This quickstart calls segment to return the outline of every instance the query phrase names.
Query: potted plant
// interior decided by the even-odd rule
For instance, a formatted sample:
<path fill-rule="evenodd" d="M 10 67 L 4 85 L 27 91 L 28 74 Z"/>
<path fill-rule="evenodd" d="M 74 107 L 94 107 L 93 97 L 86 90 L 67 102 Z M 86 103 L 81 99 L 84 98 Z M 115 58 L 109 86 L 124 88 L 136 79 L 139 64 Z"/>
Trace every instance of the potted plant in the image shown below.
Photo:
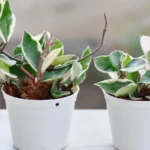
<path fill-rule="evenodd" d="M 150 81 L 150 68 L 149 70 L 150 62 L 150 37 L 142 36 L 140 40 L 142 48 L 144 52 L 143 56 L 135 58 L 124 52 L 119 50 L 115 50 L 108 55 L 104 55 L 100 56 L 94 58 L 94 63 L 97 70 L 103 73 L 107 73 L 111 78 L 94 84 L 101 88 L 104 94 L 107 103 L 107 107 L 109 115 L 110 123 L 112 132 L 113 146 L 119 150 L 149 150 L 150 146 L 150 141 L 149 143 L 150 135 L 149 129 L 150 123 Z"/>
<path fill-rule="evenodd" d="M 86 73 L 89 67 L 91 60 L 91 56 L 101 48 L 106 30 L 107 22 L 103 31 L 102 40 L 98 48 L 91 52 L 89 47 L 86 48 L 80 58 L 72 54 L 64 54 L 64 47 L 62 42 L 47 31 L 45 31 L 36 36 L 31 35 L 29 32 L 25 31 L 21 42 L 14 50 L 14 56 L 12 56 L 5 51 L 5 48 L 11 37 L 15 26 L 15 17 L 10 8 L 9 0 L 4 1 L 0 0 L 0 76 L 2 87 L 2 92 L 5 99 L 9 117 L 14 147 L 21 150 L 59 150 L 67 146 L 67 141 L 71 118 L 75 103 L 79 90 L 78 85 L 84 81 L 86 77 Z"/>

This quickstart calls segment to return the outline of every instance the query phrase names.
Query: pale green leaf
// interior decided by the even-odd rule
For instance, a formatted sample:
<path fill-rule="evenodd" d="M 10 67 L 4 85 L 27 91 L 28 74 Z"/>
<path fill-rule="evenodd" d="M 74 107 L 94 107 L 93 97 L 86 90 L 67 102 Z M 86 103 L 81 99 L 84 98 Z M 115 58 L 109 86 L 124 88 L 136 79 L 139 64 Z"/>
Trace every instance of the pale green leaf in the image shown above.
<path fill-rule="evenodd" d="M 141 78 L 139 82 L 140 83 L 150 84 L 150 71 L 147 71 Z"/>
<path fill-rule="evenodd" d="M 102 89 L 109 94 L 115 95 L 115 94 L 119 89 L 132 83 L 134 83 L 132 81 L 124 79 L 125 80 L 117 79 L 107 79 L 109 80 L 105 80 L 95 84 L 96 85 L 100 87 Z"/>
<path fill-rule="evenodd" d="M 82 72 L 82 67 L 80 63 L 76 61 L 74 61 L 72 66 L 71 69 L 71 81 L 73 81 L 77 79 L 78 79 Z"/>
<path fill-rule="evenodd" d="M 56 70 L 51 71 L 49 72 L 45 71 L 43 77 L 43 82 L 53 81 L 63 78 L 66 73 L 67 75 L 67 73 L 70 69 L 70 67 L 67 67 L 67 68 Z"/>
<path fill-rule="evenodd" d="M 71 93 L 68 91 L 61 91 L 58 87 L 58 83 L 56 80 L 53 84 L 51 89 L 50 92 L 54 99 L 55 98 L 59 98 L 70 95 Z"/>
<path fill-rule="evenodd" d="M 52 51 L 56 49 L 61 48 L 61 50 L 59 54 L 59 56 L 62 56 L 64 53 L 64 48 L 63 44 L 60 40 L 55 37 L 54 37 L 52 38 L 52 42 L 55 42 L 55 44 L 54 44 L 50 47 L 50 51 Z"/>
<path fill-rule="evenodd" d="M 21 47 L 23 55 L 26 60 L 31 66 L 36 72 L 38 69 L 38 64 L 42 51 L 41 47 L 38 41 L 34 39 L 34 37 L 32 35 L 25 31 L 24 34 L 21 44 Z"/>
<path fill-rule="evenodd" d="M 125 78 L 133 81 L 136 83 L 138 82 L 139 76 L 140 78 L 139 72 L 131 72 L 133 73 L 128 73 L 127 77 Z"/>
<path fill-rule="evenodd" d="M 145 59 L 141 58 L 135 58 L 133 59 L 129 62 L 125 68 L 121 69 L 122 71 L 131 72 L 135 72 L 140 70 L 144 68 L 146 63 Z"/>
<path fill-rule="evenodd" d="M 122 62 L 122 67 L 125 68 L 129 62 L 133 59 L 129 54 L 126 54 L 126 55 Z"/>
<path fill-rule="evenodd" d="M 10 8 L 10 5 L 8 0 L 6 0 L 3 7 L 2 13 L 0 19 L 0 35 L 3 40 L 4 43 L 7 43 L 9 40 L 13 32 L 15 25 L 16 19 Z"/>
<path fill-rule="evenodd" d="M 109 56 L 101 55 L 103 56 L 99 56 L 95 58 L 94 59 L 94 64 L 97 70 L 102 71 L 100 72 L 106 73 L 117 72 L 118 71 L 112 64 L 109 58 Z"/>
<path fill-rule="evenodd" d="M 111 52 L 109 56 L 110 61 L 112 64 L 116 69 L 120 69 L 121 65 L 122 62 L 126 55 L 126 54 L 121 51 L 116 50 L 116 51 Z"/>
<path fill-rule="evenodd" d="M 16 64 L 16 61 L 9 58 L 5 55 L 4 54 L 0 54 L 0 60 L 4 61 L 7 65 L 8 63 L 8 66 L 12 66 Z"/>
<path fill-rule="evenodd" d="M 84 72 L 88 70 L 92 57 L 92 56 L 89 57 L 81 61 L 82 69 Z M 90 47 L 87 47 L 82 54 L 82 57 L 80 58 L 83 58 L 87 56 L 91 53 Z"/>
<path fill-rule="evenodd" d="M 133 83 L 130 84 L 125 86 L 119 89 L 115 94 L 116 97 L 124 97 L 129 96 L 129 93 L 134 92 L 135 92 L 136 88 L 137 88 L 137 84 Z"/>
<path fill-rule="evenodd" d="M 118 74 L 116 73 L 108 73 L 109 76 L 113 79 L 118 79 Z"/>
<path fill-rule="evenodd" d="M 65 55 L 59 56 L 56 58 L 55 59 L 52 63 L 53 66 L 55 66 L 66 63 L 67 62 L 75 56 L 76 55 L 71 54 L 69 55 Z"/>
<path fill-rule="evenodd" d="M 56 49 L 50 52 L 46 57 L 46 59 L 45 57 L 41 68 L 41 72 L 44 73 L 47 68 L 51 65 L 58 55 L 60 53 L 61 49 L 62 48 L 57 48 L 59 49 Z"/>
<path fill-rule="evenodd" d="M 79 78 L 74 81 L 74 86 L 75 86 L 79 85 L 85 81 L 86 77 L 86 73 L 85 72 L 81 74 Z"/>

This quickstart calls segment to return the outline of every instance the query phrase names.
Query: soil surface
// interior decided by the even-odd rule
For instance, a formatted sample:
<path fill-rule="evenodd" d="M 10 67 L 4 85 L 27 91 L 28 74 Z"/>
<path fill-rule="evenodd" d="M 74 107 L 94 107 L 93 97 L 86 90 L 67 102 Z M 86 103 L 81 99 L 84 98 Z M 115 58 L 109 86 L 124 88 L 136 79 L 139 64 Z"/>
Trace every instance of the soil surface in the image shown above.
<path fill-rule="evenodd" d="M 14 84 L 10 83 L 11 84 L 5 83 L 3 90 L 9 95 L 14 97 L 26 99 L 39 100 L 53 99 L 53 98 L 50 94 L 50 90 L 52 86 L 52 82 L 40 83 L 33 83 L 33 81 L 29 80 L 20 80 L 20 82 L 22 86 L 18 86 Z"/>

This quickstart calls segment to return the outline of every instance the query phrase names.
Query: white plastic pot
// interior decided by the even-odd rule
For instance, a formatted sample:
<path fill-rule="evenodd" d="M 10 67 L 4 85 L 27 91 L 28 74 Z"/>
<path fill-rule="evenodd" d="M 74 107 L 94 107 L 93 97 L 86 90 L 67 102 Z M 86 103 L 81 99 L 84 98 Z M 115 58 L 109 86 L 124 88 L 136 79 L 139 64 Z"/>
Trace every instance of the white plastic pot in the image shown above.
<path fill-rule="evenodd" d="M 112 136 L 114 147 L 118 149 L 119 150 L 150 150 L 150 101 L 138 101 L 126 100 L 118 98 L 111 96 L 104 92 L 105 98 L 107 102 L 107 107 L 109 114 L 110 123 L 112 132 Z"/>
<path fill-rule="evenodd" d="M 2 90 L 6 103 L 7 108 L 9 117 L 12 136 L 14 147 L 15 147 L 20 150 L 59 150 L 64 148 L 67 146 L 67 142 L 70 125 L 72 114 L 77 96 L 79 91 L 79 87 L 77 87 L 77 91 L 72 95 L 67 97 L 62 98 L 53 100 L 41 100 L 43 101 L 35 100 L 29 100 L 21 99 L 14 97 L 8 95 Z"/>

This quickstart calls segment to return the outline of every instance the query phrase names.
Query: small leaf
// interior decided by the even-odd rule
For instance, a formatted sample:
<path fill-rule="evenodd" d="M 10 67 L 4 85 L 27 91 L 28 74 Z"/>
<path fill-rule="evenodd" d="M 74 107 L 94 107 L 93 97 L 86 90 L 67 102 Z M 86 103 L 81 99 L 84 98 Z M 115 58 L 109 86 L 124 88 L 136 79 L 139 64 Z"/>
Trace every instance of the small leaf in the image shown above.
<path fill-rule="evenodd" d="M 71 94 L 69 91 L 62 91 L 59 89 L 58 88 L 58 83 L 56 80 L 53 84 L 50 92 L 54 99 L 55 98 L 60 98 L 64 96 L 67 96 Z"/>
<path fill-rule="evenodd" d="M 130 83 L 134 83 L 132 81 L 124 79 L 125 80 L 117 79 L 107 79 L 109 80 L 101 81 L 101 82 L 94 84 L 98 86 L 109 94 L 115 95 L 116 92 L 121 88 L 130 84 Z"/>
<path fill-rule="evenodd" d="M 120 69 L 121 65 L 122 62 L 126 55 L 126 54 L 121 51 L 117 51 L 119 50 L 115 51 L 112 51 L 114 52 L 110 53 L 109 57 L 110 61 L 112 64 L 116 69 Z"/>
<path fill-rule="evenodd" d="M 73 81 L 77 79 L 78 79 L 81 74 L 82 70 L 82 67 L 80 63 L 76 61 L 74 61 L 71 69 L 71 81 Z"/>
<path fill-rule="evenodd" d="M 61 49 L 62 48 L 57 48 L 59 49 L 56 49 L 52 51 L 48 54 L 44 60 L 41 68 L 41 72 L 44 73 L 47 68 L 51 65 L 58 55 L 60 53 Z"/>
<path fill-rule="evenodd" d="M 102 71 L 100 72 L 106 73 L 117 72 L 118 70 L 114 67 L 110 61 L 109 56 L 106 56 L 102 55 L 104 56 L 99 56 L 95 58 L 94 59 L 94 64 L 97 70 Z"/>
<path fill-rule="evenodd" d="M 70 70 L 70 67 L 66 67 L 68 68 L 65 68 L 57 70 L 53 70 L 50 72 L 45 71 L 43 77 L 43 82 L 53 81 L 63 78 L 66 73 Z"/>
<path fill-rule="evenodd" d="M 2 38 L 4 43 L 7 43 L 12 35 L 15 25 L 16 19 L 10 8 L 10 5 L 8 0 L 6 0 L 3 7 L 2 13 L 0 19 L 0 32 L 1 38 Z"/>
<path fill-rule="evenodd" d="M 140 41 L 143 52 L 145 55 L 150 51 L 150 37 L 148 36 L 141 36 Z"/>
<path fill-rule="evenodd" d="M 58 56 L 62 56 L 64 53 L 64 48 L 63 44 L 60 40 L 55 37 L 52 38 L 52 42 L 55 42 L 55 44 L 54 44 L 50 47 L 50 51 L 52 51 L 56 49 L 61 48 L 61 50 Z"/>
<path fill-rule="evenodd" d="M 138 82 L 139 76 L 139 72 L 135 72 L 131 73 L 128 73 L 127 77 L 125 78 L 133 81 L 136 83 Z"/>
<path fill-rule="evenodd" d="M 118 77 L 117 73 L 108 73 L 109 76 L 113 79 L 118 79 Z"/>
<path fill-rule="evenodd" d="M 85 81 L 86 77 L 86 73 L 84 73 L 86 72 L 82 73 L 78 79 L 74 81 L 74 86 L 75 86 L 79 85 Z"/>
<path fill-rule="evenodd" d="M 34 70 L 37 71 L 38 69 L 38 64 L 42 51 L 41 47 L 38 41 L 36 41 L 32 35 L 25 31 L 24 34 L 21 44 L 21 46 L 22 52 L 24 57 Z"/>
<path fill-rule="evenodd" d="M 72 54 L 68 55 L 65 55 L 59 56 L 56 58 L 55 59 L 52 64 L 53 66 L 57 66 L 57 65 L 66 63 L 67 62 L 75 56 L 76 55 L 70 55 Z"/>
<path fill-rule="evenodd" d="M 81 61 L 82 69 L 84 72 L 88 70 L 92 57 L 91 56 Z M 83 53 L 81 58 L 83 58 L 87 56 L 91 53 L 90 47 L 87 47 Z"/>
<path fill-rule="evenodd" d="M 139 82 L 140 83 L 150 84 L 150 71 L 147 71 L 141 78 Z"/>
<path fill-rule="evenodd" d="M 139 71 L 139 70 L 144 68 L 146 63 L 145 59 L 141 58 L 135 58 L 133 59 L 129 62 L 125 68 L 121 69 L 123 71 L 130 72 L 134 72 Z"/>
<path fill-rule="evenodd" d="M 130 55 L 126 54 L 126 55 L 122 62 L 122 67 L 125 68 L 129 62 L 133 59 Z"/>
<path fill-rule="evenodd" d="M 12 60 L 5 55 L 4 54 L 0 54 L 0 60 L 1 60 L 8 64 L 8 66 L 12 66 L 16 64 L 16 61 L 14 60 Z"/>
<path fill-rule="evenodd" d="M 16 57 L 24 55 L 22 53 L 21 45 L 19 45 L 15 48 L 14 53 L 15 58 Z"/>
<path fill-rule="evenodd" d="M 1 72 L 8 76 L 13 78 L 17 78 L 17 76 L 15 76 L 15 75 L 10 73 L 9 65 L 2 60 L 0 60 L 0 72 Z"/>
<path fill-rule="evenodd" d="M 124 97 L 129 96 L 129 93 L 134 92 L 136 91 L 137 85 L 135 83 L 131 83 L 131 84 L 125 86 L 119 89 L 115 94 L 116 97 Z"/>

